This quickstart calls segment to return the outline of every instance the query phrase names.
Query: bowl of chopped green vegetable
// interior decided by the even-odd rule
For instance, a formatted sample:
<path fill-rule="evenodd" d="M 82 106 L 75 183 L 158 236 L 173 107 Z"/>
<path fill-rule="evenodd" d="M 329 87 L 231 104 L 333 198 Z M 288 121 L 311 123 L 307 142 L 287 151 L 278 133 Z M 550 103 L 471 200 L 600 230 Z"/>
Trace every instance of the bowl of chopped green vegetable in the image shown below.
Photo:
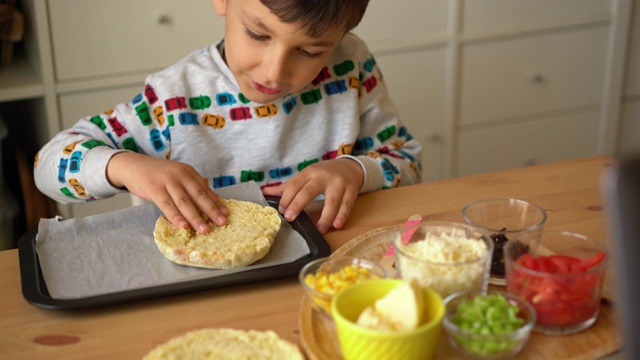
<path fill-rule="evenodd" d="M 536 314 L 534 308 L 522 298 L 513 294 L 497 291 L 491 291 L 484 295 L 474 292 L 467 292 L 453 294 L 445 298 L 446 313 L 443 322 L 443 327 L 452 346 L 467 357 L 479 359 L 501 359 L 513 357 L 522 350 L 529 338 L 536 321 Z"/>

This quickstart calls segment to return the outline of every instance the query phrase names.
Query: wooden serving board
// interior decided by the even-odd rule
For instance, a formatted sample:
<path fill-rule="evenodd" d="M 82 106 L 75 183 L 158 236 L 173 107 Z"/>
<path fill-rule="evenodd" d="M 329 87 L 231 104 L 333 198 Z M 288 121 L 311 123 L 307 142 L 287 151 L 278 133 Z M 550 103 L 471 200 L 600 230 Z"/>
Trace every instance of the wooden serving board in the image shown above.
<path fill-rule="evenodd" d="M 610 302 L 604 301 L 601 307 L 599 316 L 595 324 L 586 330 L 573 335 L 553 336 L 533 332 L 530 339 L 516 359 L 539 359 L 543 358 L 566 359 L 591 359 L 598 358 L 617 351 L 621 346 L 622 342 L 619 332 L 613 330 L 617 327 L 613 309 Z M 301 302 L 299 318 L 300 336 L 302 345 L 310 360 L 329 360 L 342 359 L 337 334 L 333 320 L 313 308 L 310 301 L 304 296 Z M 393 225 L 375 229 L 356 237 L 335 251 L 330 257 L 353 256 L 379 262 L 388 262 L 384 255 L 394 239 L 389 230 L 401 229 L 401 225 Z M 443 328 L 436 351 L 435 359 L 464 359 L 461 355 L 450 345 Z M 386 269 L 393 266 L 390 264 L 385 264 Z M 499 290 L 504 287 L 494 287 Z"/>

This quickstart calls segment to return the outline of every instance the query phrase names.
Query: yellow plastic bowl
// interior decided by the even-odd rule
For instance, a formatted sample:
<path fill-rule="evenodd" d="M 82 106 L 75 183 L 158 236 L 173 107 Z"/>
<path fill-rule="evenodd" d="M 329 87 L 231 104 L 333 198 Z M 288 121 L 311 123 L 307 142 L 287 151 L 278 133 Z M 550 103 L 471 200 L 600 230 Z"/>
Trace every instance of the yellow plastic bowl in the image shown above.
<path fill-rule="evenodd" d="M 433 356 L 440 334 L 445 308 L 443 300 L 439 294 L 429 288 L 423 288 L 425 302 L 423 318 L 423 324 L 414 330 L 406 332 L 386 332 L 373 330 L 359 326 L 356 323 L 358 317 L 365 308 L 374 304 L 376 300 L 384 296 L 391 290 L 401 284 L 404 280 L 394 279 L 378 279 L 361 282 L 348 287 L 335 296 L 331 305 L 332 315 L 336 324 L 339 340 L 344 358 L 348 360 L 357 359 L 428 359 Z"/>

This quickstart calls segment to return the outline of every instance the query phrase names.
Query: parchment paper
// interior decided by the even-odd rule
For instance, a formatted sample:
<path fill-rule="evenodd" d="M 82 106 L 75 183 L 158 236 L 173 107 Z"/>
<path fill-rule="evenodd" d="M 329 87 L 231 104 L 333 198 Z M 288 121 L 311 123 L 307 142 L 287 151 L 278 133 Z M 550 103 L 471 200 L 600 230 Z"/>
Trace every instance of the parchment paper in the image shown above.
<path fill-rule="evenodd" d="M 219 276 L 237 272 L 289 263 L 309 254 L 310 250 L 305 240 L 283 218 L 281 228 L 268 254 L 258 262 L 242 268 L 219 270 L 198 268 L 179 265 L 168 260 L 157 247 L 153 238 L 155 223 L 161 212 L 154 204 L 148 203 L 109 213 L 65 220 L 57 218 L 40 220 L 36 240 L 36 249 L 49 294 L 53 299 L 75 299 L 155 286 Z M 215 190 L 221 197 L 255 202 L 268 205 L 258 186 L 253 181 Z"/>

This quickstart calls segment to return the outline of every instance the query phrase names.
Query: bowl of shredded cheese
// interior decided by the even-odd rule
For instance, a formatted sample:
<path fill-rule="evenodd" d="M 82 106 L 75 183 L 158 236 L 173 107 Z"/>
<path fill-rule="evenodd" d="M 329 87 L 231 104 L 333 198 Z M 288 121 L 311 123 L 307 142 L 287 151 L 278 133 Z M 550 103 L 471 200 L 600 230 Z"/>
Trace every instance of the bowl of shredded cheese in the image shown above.
<path fill-rule="evenodd" d="M 424 287 L 431 287 L 443 297 L 459 292 L 471 290 L 482 293 L 486 292 L 488 286 L 489 272 L 493 250 L 493 242 L 485 237 L 474 227 L 460 223 L 441 221 L 427 221 L 411 227 L 404 228 L 401 233 L 394 241 L 396 256 L 395 266 L 401 278 L 408 281 L 416 280 Z"/>
<path fill-rule="evenodd" d="M 306 264 L 301 270 L 299 274 L 299 280 L 305 292 L 306 296 L 310 299 L 313 308 L 326 316 L 331 317 L 330 313 L 331 303 L 334 296 L 346 287 L 366 280 L 388 278 L 388 273 L 380 264 L 360 258 L 348 256 L 334 258 L 332 257 L 326 257 L 317 259 Z"/>

